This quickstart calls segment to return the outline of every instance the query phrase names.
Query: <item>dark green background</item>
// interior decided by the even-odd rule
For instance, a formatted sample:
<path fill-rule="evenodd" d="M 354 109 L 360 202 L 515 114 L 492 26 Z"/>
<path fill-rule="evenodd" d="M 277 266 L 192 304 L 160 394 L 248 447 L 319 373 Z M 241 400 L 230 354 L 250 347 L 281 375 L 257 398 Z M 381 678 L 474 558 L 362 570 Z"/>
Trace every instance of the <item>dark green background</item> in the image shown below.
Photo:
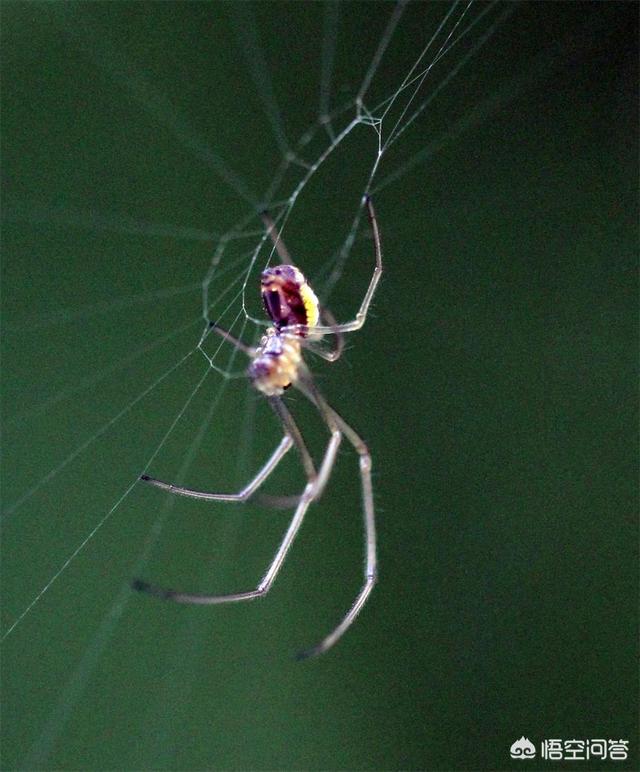
<path fill-rule="evenodd" d="M 508 748 L 516 738 L 624 738 L 632 743 L 627 764 L 573 762 L 574 769 L 637 767 L 637 417 L 635 379 L 637 352 L 637 4 L 520 4 L 385 159 L 379 180 L 433 142 L 437 153 L 376 195 L 387 269 L 370 318 L 338 365 L 317 365 L 322 389 L 371 443 L 379 527 L 381 582 L 356 625 L 330 655 L 299 665 L 290 655 L 322 637 L 348 606 L 359 585 L 362 549 L 357 464 L 346 448 L 322 502 L 313 508 L 271 595 L 261 603 L 214 609 L 173 606 L 130 594 L 127 584 L 134 572 L 171 586 L 223 592 L 248 587 L 258 579 L 285 528 L 288 514 L 251 505 L 241 510 L 179 500 L 137 485 L 2 646 L 3 769 L 516 769 Z M 182 139 L 189 132 L 231 164 L 256 196 L 267 187 L 281 158 L 245 59 L 252 51 L 236 30 L 251 7 L 287 135 L 294 138 L 316 121 L 323 17 L 321 4 L 106 3 L 49 5 L 4 2 L 2 8 L 3 315 L 4 509 L 42 480 L 43 485 L 7 518 L 3 530 L 3 630 L 7 629 L 135 480 L 204 372 L 204 359 L 195 355 L 89 446 L 83 444 L 197 343 L 200 288 L 216 243 L 183 230 L 223 233 L 250 210 Z M 210 374 L 151 466 L 153 474 L 213 489 L 233 489 L 247 480 L 278 439 L 273 419 L 244 383 Z M 286 241 L 305 271 L 322 279 L 326 259 L 345 236 L 376 147 L 372 130 L 359 129 L 295 206 Z M 352 3 L 341 6 L 333 104 L 354 95 L 393 6 Z M 447 8 L 442 4 L 416 4 L 408 8 L 372 86 L 377 100 L 393 92 Z M 373 259 L 367 239 L 357 242 L 331 300 L 340 319 L 354 314 Z M 294 395 L 290 399 L 315 452 L 324 438 L 312 415 Z M 273 483 L 272 490 L 297 491 L 301 474 L 292 460 Z M 144 303 L 116 303 L 122 298 L 192 285 L 190 291 Z M 194 320 L 191 327 L 134 358 L 132 352 Z M 229 262 L 255 245 L 256 238 L 224 255 Z M 562 765 L 538 760 L 526 767 L 547 770 Z"/>

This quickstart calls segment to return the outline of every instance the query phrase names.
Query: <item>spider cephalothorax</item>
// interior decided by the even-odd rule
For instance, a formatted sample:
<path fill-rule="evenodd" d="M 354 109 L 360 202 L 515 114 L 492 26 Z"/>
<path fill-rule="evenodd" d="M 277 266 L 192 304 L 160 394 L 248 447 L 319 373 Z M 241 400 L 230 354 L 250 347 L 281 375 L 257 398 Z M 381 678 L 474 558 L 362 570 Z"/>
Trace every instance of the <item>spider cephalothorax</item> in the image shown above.
<path fill-rule="evenodd" d="M 300 334 L 291 333 L 282 333 L 272 326 L 262 338 L 260 344 L 256 349 L 255 356 L 248 368 L 247 373 L 255 388 L 267 396 L 279 396 L 296 381 L 302 358 Z"/>

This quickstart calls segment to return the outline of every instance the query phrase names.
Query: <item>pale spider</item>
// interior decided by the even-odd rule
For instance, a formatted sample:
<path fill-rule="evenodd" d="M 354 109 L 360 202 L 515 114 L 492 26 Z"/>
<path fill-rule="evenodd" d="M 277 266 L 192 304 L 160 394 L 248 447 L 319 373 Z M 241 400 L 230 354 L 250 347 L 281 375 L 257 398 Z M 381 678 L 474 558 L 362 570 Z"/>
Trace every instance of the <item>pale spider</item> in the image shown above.
<path fill-rule="evenodd" d="M 320 308 L 319 301 L 303 275 L 293 264 L 271 217 L 266 212 L 261 215 L 283 265 L 264 270 L 261 279 L 262 300 L 273 325 L 269 327 L 257 347 L 250 347 L 215 324 L 209 325 L 227 341 L 245 353 L 252 360 L 246 372 L 254 387 L 264 394 L 283 425 L 284 438 L 252 481 L 238 493 L 231 494 L 196 491 L 142 475 L 141 480 L 171 493 L 199 499 L 230 502 L 246 502 L 267 479 L 290 448 L 296 446 L 308 481 L 301 495 L 293 499 L 295 511 L 288 529 L 268 569 L 255 589 L 224 595 L 193 594 L 164 589 L 139 580 L 132 582 L 135 589 L 162 599 L 187 604 L 216 604 L 248 600 L 264 596 L 270 589 L 300 528 L 309 505 L 320 497 L 331 473 L 343 434 L 359 456 L 364 515 L 366 554 L 363 585 L 353 604 L 337 627 L 317 645 L 300 653 L 299 658 L 314 656 L 327 651 L 351 625 L 364 605 L 377 579 L 376 537 L 371 476 L 371 458 L 365 442 L 326 401 L 315 384 L 302 356 L 303 348 L 308 348 L 331 362 L 339 359 L 343 348 L 342 334 L 360 329 L 365 322 L 370 304 L 382 272 L 382 250 L 374 207 L 368 196 L 364 200 L 372 233 L 375 253 L 375 268 L 359 310 L 352 321 L 338 324 L 328 310 Z M 282 399 L 283 392 L 294 385 L 314 404 L 331 434 L 318 472 L 296 423 Z M 319 347 L 316 342 L 326 335 L 336 335 L 336 346 L 329 351 Z M 327 325 L 318 325 L 322 316 Z M 281 504 L 288 499 L 274 500 Z"/>

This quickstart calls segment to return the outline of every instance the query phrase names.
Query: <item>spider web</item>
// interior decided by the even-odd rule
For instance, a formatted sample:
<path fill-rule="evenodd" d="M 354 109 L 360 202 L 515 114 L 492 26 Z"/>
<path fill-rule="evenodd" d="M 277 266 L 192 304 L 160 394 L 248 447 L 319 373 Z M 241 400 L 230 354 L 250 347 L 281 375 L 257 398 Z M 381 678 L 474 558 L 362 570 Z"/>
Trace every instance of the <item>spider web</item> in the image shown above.
<path fill-rule="evenodd" d="M 114 431 L 150 420 L 156 433 L 152 443 L 135 444 L 123 465 L 129 477 L 117 494 L 100 492 L 100 476 L 90 477 L 82 497 L 70 497 L 65 504 L 83 513 L 62 546 L 47 525 L 40 534 L 25 527 L 20 534 L 25 539 L 51 539 L 55 565 L 43 565 L 43 573 L 24 575 L 19 605 L 5 610 L 4 642 L 16 639 L 28 619 L 34 631 L 46 626 L 45 608 L 55 612 L 54 588 L 77 586 L 79 560 L 100 534 L 105 540 L 115 514 L 139 492 L 138 477 L 161 460 L 171 442 L 183 449 L 174 480 L 183 481 L 206 440 L 225 403 L 232 399 L 228 384 L 245 378 L 243 356 L 211 333 L 210 322 L 218 323 L 249 343 L 255 342 L 265 325 L 257 289 L 259 273 L 275 258 L 273 246 L 257 214 L 266 207 L 272 214 L 297 264 L 304 270 L 323 303 L 336 301 L 339 320 L 352 319 L 373 267 L 372 247 L 363 208 L 364 195 L 372 195 L 383 223 L 385 193 L 401 194 L 403 178 L 431 157 L 446 138 L 455 136 L 455 125 L 430 126 L 430 143 L 404 153 L 405 137 L 420 131 L 434 104 L 502 27 L 514 6 L 461 1 L 418 9 L 406 2 L 385 6 L 375 32 L 353 61 L 344 38 L 349 10 L 336 2 L 324 5 L 318 19 L 317 99 L 295 113 L 281 109 L 281 95 L 292 83 L 277 84 L 260 13 L 245 5 L 229 9 L 235 43 L 243 61 L 237 63 L 253 86 L 263 139 L 273 158 L 264 188 L 249 182 L 226 157 L 224 146 L 205 141 L 105 32 L 105 19 L 82 12 L 69 20 L 62 9 L 58 21 L 76 47 L 86 53 L 105 78 L 117 82 L 131 100 L 163 128 L 217 180 L 236 219 L 229 224 L 226 214 L 217 234 L 199 227 L 173 226 L 66 205 L 11 199 L 5 206 L 5 220 L 72 233 L 75 228 L 155 238 L 167 237 L 210 260 L 201 280 L 147 288 L 135 294 L 41 314 L 13 328 L 38 335 L 71 323 L 91 326 L 106 315 L 145 307 L 153 321 L 166 300 L 178 311 L 169 328 L 135 344 L 128 353 L 29 404 L 6 422 L 9 429 L 44 416 L 87 390 L 104 389 L 109 405 L 122 395 L 115 386 L 123 374 L 143 361 L 145 373 L 154 373 L 134 396 L 129 395 L 112 415 L 98 415 L 91 434 L 79 438 L 71 450 L 34 479 L 4 506 L 5 529 L 29 517 L 31 529 L 56 506 L 48 491 L 73 468 L 82 477 L 101 456 Z M 29 753 L 28 764 L 43 764 L 77 704 L 92 673 L 117 628 L 132 595 L 126 582 L 94 620 L 95 635 L 77 652 L 77 662 L 51 711 L 41 719 L 41 730 Z M 140 536 L 129 576 L 144 574 L 174 503 L 166 500 L 149 529 Z M 245 432 L 219 444 L 224 452 L 237 453 L 241 476 L 252 440 L 252 399 L 244 396 Z M 196 431 L 183 429 L 184 418 L 191 412 L 199 415 Z M 234 526 L 229 525 L 221 540 L 227 550 L 234 540 Z M 201 309 L 193 307 L 194 292 L 201 292 Z M 24 560 L 31 550 L 26 545 L 17 557 Z M 166 345 L 175 353 L 167 366 Z M 348 291 L 340 292 L 347 277 Z"/>
<path fill-rule="evenodd" d="M 330 257 L 315 271 L 307 270 L 324 303 L 329 299 L 334 286 L 340 279 L 357 242 L 369 234 L 363 233 L 362 205 L 365 194 L 376 195 L 397 179 L 397 164 L 382 165 L 398 141 L 460 69 L 481 48 L 512 11 L 494 3 L 477 5 L 472 2 L 455 2 L 444 10 L 438 23 L 392 93 L 382 98 L 373 94 L 375 81 L 408 4 L 402 1 L 395 6 L 355 94 L 336 107 L 331 108 L 331 91 L 339 12 L 338 5 L 327 5 L 321 60 L 320 110 L 315 122 L 291 145 L 285 134 L 261 55 L 255 27 L 243 32 L 242 43 L 282 158 L 263 197 L 255 198 L 226 164 L 216 157 L 217 173 L 240 198 L 252 201 L 245 216 L 217 239 L 209 269 L 201 282 L 203 329 L 194 349 L 186 352 L 179 360 L 56 467 L 5 508 L 5 517 L 11 517 L 35 494 L 88 447 L 199 351 L 213 371 L 225 379 L 245 377 L 236 352 L 228 348 L 210 331 L 210 322 L 225 324 L 240 337 L 248 334 L 252 341 L 267 324 L 260 311 L 257 276 L 273 260 L 274 248 L 259 222 L 258 211 L 269 209 L 286 241 L 288 223 L 323 167 L 360 131 L 372 141 L 358 141 L 360 175 L 351 186 L 354 191 L 346 213 L 350 223 Z M 194 284 L 107 303 L 75 311 L 63 311 L 57 316 L 37 319 L 36 325 L 43 327 L 71 318 L 85 318 L 139 303 L 152 302 L 192 291 Z M 7 219 L 86 225 L 86 216 L 48 207 L 24 212 L 12 205 L 5 213 Z M 160 343 L 198 325 L 194 318 L 181 327 L 134 351 L 129 359 L 115 363 L 112 369 L 91 375 L 79 387 L 87 389 Z M 19 417 L 35 416 L 79 390 L 77 385 L 22 413 Z M 125 219 L 91 216 L 91 226 L 129 230 Z M 147 470 L 180 418 L 181 411 L 141 470 Z M 213 234 L 184 231 L 187 236 L 210 241 Z M 171 232 L 170 226 L 147 226 L 148 233 Z M 78 33 L 95 42 L 96 31 L 86 27 Z M 117 509 L 136 483 L 135 479 L 106 517 Z M 372 269 L 371 248 L 367 247 L 365 268 Z M 81 546 L 87 543 L 106 521 L 102 519 Z M 183 404 L 183 410 L 201 385 L 201 381 Z M 132 220 L 130 228 L 140 233 L 140 224 Z M 6 638 L 17 625 L 18 619 L 4 633 Z M 107 53 L 99 50 L 98 59 L 107 59 Z M 67 567 L 78 552 L 74 552 L 63 568 Z M 385 178 L 379 170 L 389 168 Z"/>
<path fill-rule="evenodd" d="M 241 38 L 244 52 L 263 99 L 275 141 L 283 157 L 267 189 L 244 218 L 219 239 L 211 264 L 203 282 L 203 316 L 206 323 L 198 347 L 214 369 L 226 378 L 238 375 L 229 364 L 220 365 L 217 361 L 222 347 L 217 339 L 213 355 L 207 354 L 206 342 L 211 333 L 210 323 L 228 324 L 229 328 L 244 334 L 248 325 L 253 341 L 266 325 L 256 291 L 259 274 L 274 258 L 275 248 L 262 228 L 256 234 L 256 210 L 269 209 L 285 241 L 288 224 L 300 205 L 321 210 L 317 189 L 336 187 L 337 171 L 335 163 L 327 173 L 324 169 L 342 152 L 351 179 L 340 179 L 340 189 L 352 189 L 341 197 L 346 199 L 345 228 L 341 231 L 332 228 L 335 246 L 310 274 L 324 304 L 328 302 L 335 284 L 340 280 L 357 241 L 368 234 L 362 232 L 364 196 L 377 194 L 402 175 L 393 156 L 394 146 L 456 74 L 476 54 L 514 10 L 492 3 L 477 5 L 469 0 L 453 3 L 437 18 L 416 58 L 411 57 L 402 77 L 386 95 L 375 93 L 376 75 L 393 44 L 394 34 L 409 4 L 401 0 L 390 15 L 370 60 L 354 93 L 335 108 L 331 104 L 331 88 L 337 36 L 338 5 L 329 4 L 325 13 L 318 115 L 315 122 L 294 142 L 289 141 L 275 100 L 255 30 L 243 17 Z M 218 289 L 218 273 L 229 259 L 242 266 L 236 277 L 237 285 L 226 283 L 220 295 L 213 292 Z M 235 190 L 240 197 L 247 195 L 244 186 Z"/>

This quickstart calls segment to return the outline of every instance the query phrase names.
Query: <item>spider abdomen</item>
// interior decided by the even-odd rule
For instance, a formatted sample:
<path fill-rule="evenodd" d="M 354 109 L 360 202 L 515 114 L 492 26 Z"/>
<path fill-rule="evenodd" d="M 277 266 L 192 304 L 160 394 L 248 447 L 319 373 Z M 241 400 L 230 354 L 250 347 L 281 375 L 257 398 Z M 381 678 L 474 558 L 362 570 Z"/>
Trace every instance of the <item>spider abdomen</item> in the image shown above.
<path fill-rule="evenodd" d="M 300 340 L 294 335 L 283 334 L 271 327 L 262 339 L 255 356 L 248 369 L 248 375 L 257 389 L 267 396 L 279 396 L 296 381 L 302 357 Z"/>
<path fill-rule="evenodd" d="M 287 326 L 300 325 L 312 327 L 317 324 L 319 317 L 319 301 L 300 270 L 292 265 L 286 264 L 268 268 L 262 273 L 261 284 L 261 292 L 265 309 L 278 331 Z"/>

